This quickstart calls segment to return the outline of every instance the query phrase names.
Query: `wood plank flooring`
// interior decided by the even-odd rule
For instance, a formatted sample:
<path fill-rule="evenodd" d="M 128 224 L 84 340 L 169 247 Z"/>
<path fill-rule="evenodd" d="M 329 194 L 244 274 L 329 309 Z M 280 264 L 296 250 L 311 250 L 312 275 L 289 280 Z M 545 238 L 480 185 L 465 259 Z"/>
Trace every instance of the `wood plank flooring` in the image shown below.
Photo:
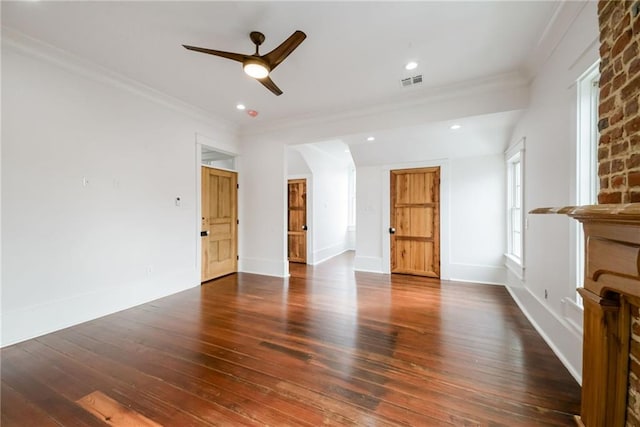
<path fill-rule="evenodd" d="M 402 275 L 390 276 L 353 272 L 353 254 L 347 253 L 315 267 L 292 263 L 290 280 L 247 274 L 235 274 L 208 283 L 203 286 L 1 350 L 1 426 L 82 426 L 131 425 L 117 420 L 135 418 L 166 426 L 252 425 L 489 426 L 573 426 L 572 415 L 579 412 L 580 388 L 501 287 L 455 283 Z M 103 411 L 90 411 L 81 406 L 99 395 Z M 113 410 L 119 417 L 99 415 Z"/>

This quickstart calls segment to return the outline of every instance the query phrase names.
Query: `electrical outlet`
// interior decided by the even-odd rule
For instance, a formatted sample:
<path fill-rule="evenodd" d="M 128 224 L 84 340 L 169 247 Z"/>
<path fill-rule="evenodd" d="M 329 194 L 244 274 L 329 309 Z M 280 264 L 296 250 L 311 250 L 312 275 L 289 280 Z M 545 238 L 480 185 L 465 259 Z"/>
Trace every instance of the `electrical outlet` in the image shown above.
<path fill-rule="evenodd" d="M 153 267 L 154 266 L 151 265 L 147 266 L 146 271 L 147 276 L 151 276 L 153 272 Z"/>
<path fill-rule="evenodd" d="M 82 183 L 83 187 L 87 187 L 89 184 L 89 179 L 85 176 L 83 176 L 82 181 Z"/>
<path fill-rule="evenodd" d="M 548 297 L 548 292 L 546 288 L 544 291 L 544 295 L 545 301 Z"/>

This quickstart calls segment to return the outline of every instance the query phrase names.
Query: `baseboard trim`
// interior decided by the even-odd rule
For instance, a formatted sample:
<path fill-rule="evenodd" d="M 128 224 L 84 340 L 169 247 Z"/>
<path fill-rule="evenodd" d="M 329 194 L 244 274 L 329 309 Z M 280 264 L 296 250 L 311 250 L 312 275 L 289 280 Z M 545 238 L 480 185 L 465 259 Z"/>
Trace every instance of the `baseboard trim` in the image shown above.
<path fill-rule="evenodd" d="M 288 261 L 256 258 L 239 258 L 238 271 L 241 272 L 276 277 L 282 278 L 289 277 L 288 270 Z"/>
<path fill-rule="evenodd" d="M 119 286 L 82 294 L 8 311 L 2 311 L 2 330 L 0 347 L 4 347 L 51 333 L 159 299 L 200 285 L 200 282 L 190 285 L 167 289 L 163 292 L 152 293 L 156 284 L 148 283 L 132 284 L 128 286 Z"/>
<path fill-rule="evenodd" d="M 313 261 L 312 265 L 317 265 L 330 259 L 346 252 L 349 250 L 344 243 L 340 244 L 321 249 L 313 253 Z"/>
<path fill-rule="evenodd" d="M 372 257 L 358 256 L 356 255 L 354 259 L 354 270 L 357 271 L 384 274 L 382 267 L 382 258 L 378 257 Z"/>
<path fill-rule="evenodd" d="M 456 263 L 451 263 L 449 266 L 449 272 L 450 280 L 455 281 L 487 284 L 498 285 L 504 285 L 506 282 L 506 272 L 504 266 L 479 265 Z"/>
<path fill-rule="evenodd" d="M 582 384 L 582 376 L 580 372 L 581 368 L 574 366 L 545 331 L 531 314 L 526 305 L 510 286 L 505 286 L 507 290 L 520 309 L 547 344 L 569 372 L 580 385 Z M 542 304 L 525 288 L 518 288 L 521 292 L 529 294 L 531 301 L 535 304 L 539 305 L 541 309 L 548 313 L 548 319 L 552 319 L 557 324 L 556 327 L 564 329 L 568 334 L 568 336 L 575 338 L 578 344 L 581 348 L 581 343 L 572 330 L 568 326 L 543 304 Z"/>

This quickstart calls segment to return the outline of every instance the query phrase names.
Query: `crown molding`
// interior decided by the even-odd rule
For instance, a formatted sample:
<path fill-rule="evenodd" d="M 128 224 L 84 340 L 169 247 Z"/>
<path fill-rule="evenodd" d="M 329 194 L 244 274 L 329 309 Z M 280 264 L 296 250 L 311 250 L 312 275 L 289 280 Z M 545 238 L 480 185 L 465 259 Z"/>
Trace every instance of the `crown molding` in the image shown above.
<path fill-rule="evenodd" d="M 126 91 L 178 112 L 199 121 L 205 122 L 220 131 L 237 137 L 238 125 L 215 116 L 208 112 L 142 83 L 89 61 L 67 51 L 26 35 L 7 26 L 2 26 L 2 49 L 11 48 L 20 53 L 42 60 L 89 79 L 110 85 Z"/>
<path fill-rule="evenodd" d="M 531 81 L 535 78 L 542 67 L 552 55 L 569 30 L 569 29 L 578 16 L 591 0 L 561 0 L 557 5 L 549 21 L 537 42 L 536 46 L 530 55 L 524 67 L 527 76 Z"/>
<path fill-rule="evenodd" d="M 284 131 L 321 125 L 379 117 L 388 114 L 397 115 L 403 111 L 412 112 L 440 103 L 461 100 L 474 96 L 480 96 L 498 91 L 507 91 L 519 89 L 528 90 L 530 80 L 520 72 L 507 73 L 460 82 L 454 84 L 428 88 L 423 89 L 390 101 L 378 104 L 372 107 L 371 103 L 359 108 L 355 107 L 330 114 L 315 114 L 274 121 L 255 126 L 239 128 L 239 136 L 241 140 L 248 140 L 253 138 Z M 424 121 L 430 121 L 426 117 Z"/>

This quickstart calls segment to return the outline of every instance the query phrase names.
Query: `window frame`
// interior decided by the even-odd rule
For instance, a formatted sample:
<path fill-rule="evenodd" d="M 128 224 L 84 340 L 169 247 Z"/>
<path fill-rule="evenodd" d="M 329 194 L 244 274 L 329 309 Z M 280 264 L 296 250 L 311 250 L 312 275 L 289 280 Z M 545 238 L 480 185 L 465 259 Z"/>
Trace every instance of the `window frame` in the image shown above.
<path fill-rule="evenodd" d="M 525 240 L 526 222 L 524 193 L 525 183 L 525 139 L 523 136 L 519 141 L 508 148 L 505 152 L 505 157 L 507 182 L 506 218 L 507 232 L 507 250 L 505 254 L 505 266 L 511 271 L 520 279 L 524 279 L 525 263 Z M 519 239 L 514 238 L 516 234 L 519 234 Z"/>
<path fill-rule="evenodd" d="M 588 205 L 597 203 L 597 195 L 599 190 L 598 163 L 598 149 L 599 133 L 597 124 L 598 120 L 599 86 L 599 60 L 582 74 L 577 80 L 577 103 L 576 168 L 576 205 Z M 576 249 L 575 268 L 576 303 L 581 306 L 583 301 L 576 289 L 583 286 L 584 280 L 585 256 L 585 247 L 584 236 L 580 223 L 575 222 L 575 245 Z"/>

